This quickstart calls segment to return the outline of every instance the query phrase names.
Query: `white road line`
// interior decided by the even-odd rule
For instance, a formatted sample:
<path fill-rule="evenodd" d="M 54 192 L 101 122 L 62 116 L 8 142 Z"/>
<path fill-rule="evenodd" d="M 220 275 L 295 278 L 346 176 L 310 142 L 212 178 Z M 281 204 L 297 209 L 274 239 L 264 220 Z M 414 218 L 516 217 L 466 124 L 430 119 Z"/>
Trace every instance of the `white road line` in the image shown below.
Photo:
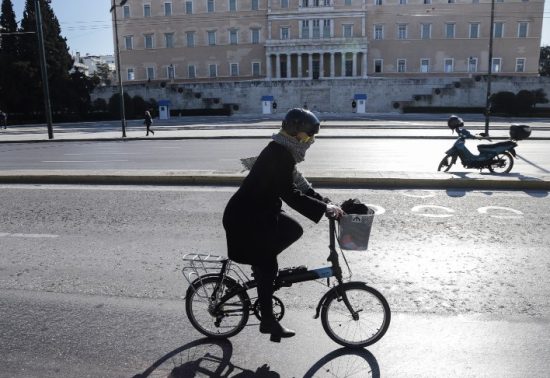
<path fill-rule="evenodd" d="M 43 163 L 98 163 L 117 162 L 127 162 L 130 160 L 59 160 L 57 161 L 40 161 Z"/>
<path fill-rule="evenodd" d="M 59 235 L 49 234 L 35 234 L 15 233 L 0 233 L 0 237 L 11 237 L 32 238 L 55 238 L 59 237 Z"/>
<path fill-rule="evenodd" d="M 136 155 L 139 153 L 121 152 L 95 152 L 93 153 L 66 153 L 62 155 L 67 156 L 77 156 L 96 155 Z"/>

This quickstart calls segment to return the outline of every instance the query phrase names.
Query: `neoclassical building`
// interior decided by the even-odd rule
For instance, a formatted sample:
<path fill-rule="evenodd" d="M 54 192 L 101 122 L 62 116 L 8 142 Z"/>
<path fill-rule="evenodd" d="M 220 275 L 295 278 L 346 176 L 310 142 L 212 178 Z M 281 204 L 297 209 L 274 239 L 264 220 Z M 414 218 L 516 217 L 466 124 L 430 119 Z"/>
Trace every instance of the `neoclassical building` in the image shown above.
<path fill-rule="evenodd" d="M 428 77 L 453 76 L 460 77 L 487 72 L 489 65 L 489 46 L 491 3 L 487 0 L 129 0 L 125 5 L 116 9 L 123 83 L 156 81 L 177 83 L 260 80 L 338 79 L 343 80 L 372 77 Z M 495 0 L 492 70 L 495 75 L 537 76 L 544 0 Z"/>

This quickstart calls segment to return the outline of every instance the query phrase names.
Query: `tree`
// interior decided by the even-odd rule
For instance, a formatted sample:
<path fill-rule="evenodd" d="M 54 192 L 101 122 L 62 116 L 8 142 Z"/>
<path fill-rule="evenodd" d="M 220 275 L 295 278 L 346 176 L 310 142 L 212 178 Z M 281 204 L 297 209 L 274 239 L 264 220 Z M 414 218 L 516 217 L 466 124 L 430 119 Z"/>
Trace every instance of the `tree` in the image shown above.
<path fill-rule="evenodd" d="M 535 99 L 534 92 L 529 90 L 520 90 L 516 96 L 515 107 L 515 111 L 520 114 L 526 114 L 532 111 L 534 107 L 535 103 Z"/>
<path fill-rule="evenodd" d="M 98 63 L 96 67 L 96 74 L 100 80 L 101 85 L 107 85 L 107 86 L 111 84 L 111 72 L 107 63 Z"/>
<path fill-rule="evenodd" d="M 539 68 L 539 72 L 541 76 L 550 76 L 550 46 L 542 46 L 540 52 Z"/>
<path fill-rule="evenodd" d="M 17 24 L 11 0 L 3 0 L 1 5 L 0 22 L 0 33 L 3 33 L 0 37 L 0 71 L 3 75 L 0 75 L 0 107 L 12 111 L 14 110 L 13 101 L 14 89 L 12 75 L 8 75 L 16 68 L 14 64 L 18 59 L 17 34 Z"/>
<path fill-rule="evenodd" d="M 545 104 L 549 102 L 547 95 L 543 88 L 536 89 L 538 90 L 533 91 L 534 100 L 534 104 L 533 107 L 535 107 L 537 103 L 538 104 Z"/>

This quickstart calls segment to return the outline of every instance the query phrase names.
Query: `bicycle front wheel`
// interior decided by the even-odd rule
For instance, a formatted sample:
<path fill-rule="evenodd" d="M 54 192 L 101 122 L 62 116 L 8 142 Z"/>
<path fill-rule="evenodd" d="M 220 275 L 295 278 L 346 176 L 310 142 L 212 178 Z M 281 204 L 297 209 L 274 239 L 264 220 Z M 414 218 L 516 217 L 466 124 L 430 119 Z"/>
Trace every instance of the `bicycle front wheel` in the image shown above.
<path fill-rule="evenodd" d="M 389 327 L 391 316 L 389 305 L 381 293 L 362 282 L 351 282 L 338 286 L 326 300 L 322 308 L 321 319 L 324 330 L 332 340 L 341 345 L 353 348 L 361 348 L 372 344 L 381 339 Z"/>
<path fill-rule="evenodd" d="M 188 289 L 185 300 L 187 316 L 194 328 L 206 336 L 214 338 L 227 338 L 235 335 L 241 331 L 246 325 L 249 317 L 249 312 L 250 300 L 245 291 L 239 291 L 242 287 L 232 279 L 226 277 L 223 281 L 220 275 L 211 276 L 200 277 L 195 280 Z M 220 305 L 220 299 L 232 291 L 236 293 Z"/>

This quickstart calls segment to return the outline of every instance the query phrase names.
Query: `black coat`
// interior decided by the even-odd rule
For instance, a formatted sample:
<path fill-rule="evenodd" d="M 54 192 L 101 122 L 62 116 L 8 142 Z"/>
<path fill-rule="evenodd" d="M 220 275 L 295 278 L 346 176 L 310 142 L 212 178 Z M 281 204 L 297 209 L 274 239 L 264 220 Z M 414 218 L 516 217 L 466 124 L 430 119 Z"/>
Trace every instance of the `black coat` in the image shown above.
<path fill-rule="evenodd" d="M 292 155 L 285 147 L 275 142 L 271 142 L 264 149 L 258 157 L 248 175 L 243 181 L 242 185 L 229 201 L 224 212 L 223 223 L 227 237 L 228 255 L 232 260 L 243 263 L 254 264 L 266 256 L 275 256 L 281 252 L 278 232 L 278 222 L 283 213 L 281 208 L 283 200 L 291 207 L 314 222 L 319 222 L 326 210 L 326 205 L 320 196 L 312 190 L 307 195 L 298 190 L 293 181 L 293 172 L 296 164 Z"/>

